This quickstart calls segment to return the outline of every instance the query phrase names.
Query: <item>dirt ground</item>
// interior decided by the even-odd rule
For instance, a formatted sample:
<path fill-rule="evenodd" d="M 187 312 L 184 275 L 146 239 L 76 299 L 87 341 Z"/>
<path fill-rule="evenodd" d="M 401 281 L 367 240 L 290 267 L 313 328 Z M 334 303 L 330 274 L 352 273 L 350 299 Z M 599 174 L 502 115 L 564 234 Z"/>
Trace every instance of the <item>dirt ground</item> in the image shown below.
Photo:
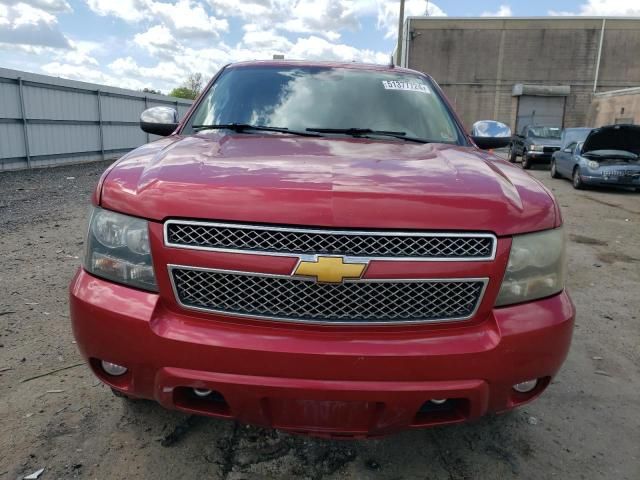
<path fill-rule="evenodd" d="M 536 402 L 504 416 L 486 418 L 470 424 L 402 433 L 385 439 L 361 441 L 323 441 L 168 411 L 151 402 L 129 403 L 113 396 L 82 364 L 71 334 L 67 306 L 67 286 L 80 261 L 89 193 L 107 163 L 0 174 L 0 476 L 0 480 L 19 478 L 45 467 L 41 479 L 206 478 L 248 479 L 285 478 L 322 479 L 511 479 L 640 479 L 640 194 L 611 191 L 574 191 L 568 181 L 550 179 L 545 169 L 532 172 L 553 189 L 563 209 L 569 234 L 569 287 L 578 310 L 574 341 L 567 363 L 544 395 Z M 72 368 L 31 380 L 27 379 L 67 366 Z"/>

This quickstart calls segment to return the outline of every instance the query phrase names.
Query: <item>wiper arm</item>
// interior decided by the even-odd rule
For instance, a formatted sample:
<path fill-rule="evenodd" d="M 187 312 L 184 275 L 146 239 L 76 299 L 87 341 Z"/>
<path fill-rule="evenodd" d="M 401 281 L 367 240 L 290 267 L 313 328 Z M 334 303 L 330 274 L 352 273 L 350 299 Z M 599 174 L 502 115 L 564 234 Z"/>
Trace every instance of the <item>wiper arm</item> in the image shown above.
<path fill-rule="evenodd" d="M 406 132 L 375 130 L 368 128 L 306 128 L 306 131 L 311 132 L 334 134 L 345 134 L 357 137 L 370 135 L 385 136 L 421 143 L 431 143 L 427 140 L 413 137 L 407 137 Z"/>
<path fill-rule="evenodd" d="M 230 124 L 192 125 L 193 128 L 199 131 L 205 130 L 226 129 L 241 133 L 252 130 L 255 131 L 266 131 L 282 133 L 286 133 L 303 136 L 314 137 L 320 137 L 320 134 L 294 130 L 282 127 L 275 127 L 255 125 L 240 123 L 232 123 Z"/>

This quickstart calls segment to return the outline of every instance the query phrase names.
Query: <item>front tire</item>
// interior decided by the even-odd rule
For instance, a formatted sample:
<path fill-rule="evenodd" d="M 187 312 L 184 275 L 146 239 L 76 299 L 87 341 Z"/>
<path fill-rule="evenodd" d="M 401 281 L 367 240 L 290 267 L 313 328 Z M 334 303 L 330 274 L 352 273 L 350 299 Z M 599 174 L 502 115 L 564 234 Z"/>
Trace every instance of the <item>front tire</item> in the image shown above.
<path fill-rule="evenodd" d="M 572 184 L 574 188 L 580 190 L 585 188 L 585 186 L 580 176 L 579 168 L 575 167 L 573 171 L 572 178 Z"/>
<path fill-rule="evenodd" d="M 561 178 L 557 171 L 556 163 L 553 159 L 551 162 L 550 171 L 550 176 L 555 179 Z"/>
<path fill-rule="evenodd" d="M 514 146 L 511 144 L 509 148 L 508 157 L 509 162 L 511 163 L 515 163 L 517 158 L 517 155 L 514 149 Z"/>
<path fill-rule="evenodd" d="M 531 169 L 532 166 L 531 161 L 527 154 L 525 152 L 522 157 L 522 167 L 524 170 L 528 170 Z"/>

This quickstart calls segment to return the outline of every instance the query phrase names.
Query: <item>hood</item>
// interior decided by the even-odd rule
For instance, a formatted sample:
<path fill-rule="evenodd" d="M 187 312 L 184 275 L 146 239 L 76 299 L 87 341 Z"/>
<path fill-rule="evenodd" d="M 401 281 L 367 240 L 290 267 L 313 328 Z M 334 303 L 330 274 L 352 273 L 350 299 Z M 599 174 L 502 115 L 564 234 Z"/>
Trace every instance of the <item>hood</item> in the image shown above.
<path fill-rule="evenodd" d="M 586 153 L 591 151 L 608 150 L 622 150 L 631 152 L 640 155 L 640 126 L 636 125 L 611 125 L 592 130 L 585 140 L 581 153 Z"/>
<path fill-rule="evenodd" d="M 353 228 L 380 228 L 489 231 L 502 235 L 552 228 L 559 222 L 557 208 L 550 194 L 540 183 L 518 168 L 477 149 L 438 144 L 414 144 L 406 142 L 327 137 L 297 137 L 285 135 L 249 135 L 206 133 L 187 137 L 172 136 L 141 147 L 122 158 L 104 178 L 99 203 L 105 208 L 158 221 L 173 217 L 222 221 Z"/>

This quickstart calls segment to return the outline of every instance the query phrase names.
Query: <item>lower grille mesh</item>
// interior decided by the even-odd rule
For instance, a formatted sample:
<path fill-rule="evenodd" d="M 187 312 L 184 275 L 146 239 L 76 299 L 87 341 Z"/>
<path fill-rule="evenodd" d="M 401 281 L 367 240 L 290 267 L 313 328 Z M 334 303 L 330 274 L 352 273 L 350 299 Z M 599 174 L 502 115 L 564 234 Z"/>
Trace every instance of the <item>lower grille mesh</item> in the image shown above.
<path fill-rule="evenodd" d="M 285 277 L 266 277 L 234 272 L 207 271 L 179 268 L 173 268 L 172 273 L 178 301 L 185 306 L 225 313 L 254 316 L 284 320 L 335 323 L 364 323 L 422 322 L 443 320 L 464 319 L 472 315 L 480 299 L 485 283 L 481 280 L 464 280 L 356 282 L 349 282 L 341 284 L 324 284 Z"/>

